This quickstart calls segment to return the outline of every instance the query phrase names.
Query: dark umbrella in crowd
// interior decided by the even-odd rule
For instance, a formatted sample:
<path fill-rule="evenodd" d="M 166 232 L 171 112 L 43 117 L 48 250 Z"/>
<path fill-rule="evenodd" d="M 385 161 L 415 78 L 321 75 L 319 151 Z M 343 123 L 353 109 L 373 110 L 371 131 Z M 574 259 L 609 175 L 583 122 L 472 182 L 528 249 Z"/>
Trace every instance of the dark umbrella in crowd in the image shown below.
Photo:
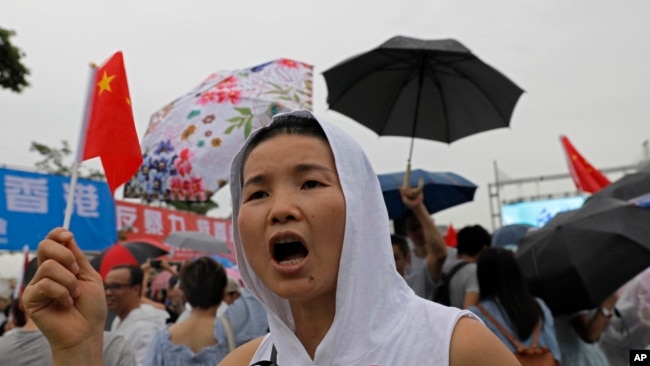
<path fill-rule="evenodd" d="M 139 265 L 145 262 L 150 258 L 156 258 L 168 253 L 161 244 L 151 241 L 141 240 L 119 243 L 115 244 L 99 254 L 90 261 L 91 265 L 100 273 L 103 279 L 109 271 L 114 267 L 118 265 Z"/>
<path fill-rule="evenodd" d="M 639 171 L 634 173 L 628 174 L 600 190 L 597 194 L 590 197 L 589 200 L 594 200 L 605 197 L 611 197 L 625 200 L 629 200 L 635 197 L 637 197 L 650 192 L 650 171 Z"/>
<path fill-rule="evenodd" d="M 492 245 L 500 247 L 505 247 L 513 245 L 517 245 L 520 239 L 524 237 L 530 230 L 535 228 L 534 226 L 527 224 L 509 224 L 511 225 L 506 225 L 495 230 L 492 234 Z"/>
<path fill-rule="evenodd" d="M 514 107 L 523 90 L 498 71 L 482 61 L 461 43 L 453 39 L 435 40 L 424 40 L 399 36 L 390 39 L 375 49 L 343 61 L 323 73 L 328 87 L 328 103 L 330 108 L 350 117 L 381 135 L 412 137 L 408 161 L 407 172 L 410 168 L 414 137 L 449 143 L 470 135 L 497 128 L 508 127 Z"/>
<path fill-rule="evenodd" d="M 477 187 L 476 185 L 465 178 L 457 174 L 449 172 L 430 172 L 418 169 L 411 172 L 410 181 L 410 186 L 416 186 L 421 179 L 423 186 L 424 203 L 430 213 L 434 213 L 463 203 L 472 201 Z M 378 177 L 390 219 L 401 219 L 409 209 L 403 204 L 399 190 L 403 183 L 405 172 L 379 174 Z"/>
<path fill-rule="evenodd" d="M 517 257 L 523 272 L 529 282 L 532 293 L 543 299 L 556 315 L 572 313 L 581 310 L 595 308 L 607 297 L 632 278 L 650 265 L 650 209 L 630 202 L 609 197 L 603 197 L 589 202 L 579 209 L 559 214 L 541 229 L 530 232 L 520 241 Z"/>

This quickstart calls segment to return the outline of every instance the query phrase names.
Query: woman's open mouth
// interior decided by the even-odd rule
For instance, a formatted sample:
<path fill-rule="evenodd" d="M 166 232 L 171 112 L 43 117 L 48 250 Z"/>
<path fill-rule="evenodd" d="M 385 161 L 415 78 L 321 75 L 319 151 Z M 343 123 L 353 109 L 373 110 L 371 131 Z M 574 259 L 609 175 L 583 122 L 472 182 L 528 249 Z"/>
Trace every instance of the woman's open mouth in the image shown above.
<path fill-rule="evenodd" d="M 279 238 L 272 243 L 272 257 L 275 265 L 278 270 L 284 273 L 293 273 L 298 271 L 302 268 L 307 257 L 308 257 L 309 251 L 299 238 L 291 236 L 283 236 L 285 237 Z"/>

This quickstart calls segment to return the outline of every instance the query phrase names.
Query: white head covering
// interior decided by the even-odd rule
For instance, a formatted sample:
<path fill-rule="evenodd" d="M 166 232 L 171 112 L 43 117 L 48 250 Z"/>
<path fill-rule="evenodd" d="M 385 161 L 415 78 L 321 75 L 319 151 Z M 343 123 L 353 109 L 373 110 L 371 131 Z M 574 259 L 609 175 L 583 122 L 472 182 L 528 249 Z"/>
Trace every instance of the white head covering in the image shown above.
<path fill-rule="evenodd" d="M 450 325 L 439 324 L 450 337 L 459 311 L 439 306 L 417 297 L 396 271 L 390 239 L 389 220 L 377 176 L 359 145 L 351 137 L 336 126 L 319 120 L 320 124 L 329 140 L 346 203 L 345 233 L 339 268 L 336 296 L 336 313 L 331 327 L 318 347 L 312 360 L 294 333 L 295 329 L 289 302 L 277 296 L 266 287 L 253 271 L 242 248 L 237 222 L 241 199 L 243 153 L 248 143 L 242 149 L 234 159 L 231 174 L 231 187 L 235 246 L 239 266 L 243 281 L 250 290 L 266 307 L 269 313 L 270 339 L 278 351 L 278 365 L 362 365 L 361 360 L 372 360 L 379 365 L 398 364 L 414 364 L 406 362 L 409 358 L 405 353 L 417 353 L 418 347 L 399 347 L 403 341 L 409 342 L 410 335 L 419 333 L 410 322 L 409 312 L 422 312 L 419 322 L 428 328 L 432 327 L 427 311 L 415 310 L 426 302 L 426 306 L 438 309 L 450 309 L 448 318 L 454 323 Z M 435 349 L 436 337 L 428 331 L 427 349 Z M 446 348 L 441 359 L 448 359 L 449 339 L 440 342 Z M 287 113 L 299 116 L 315 118 L 309 111 Z M 252 362 L 268 359 L 268 355 L 262 355 L 259 350 Z M 385 363 L 389 360 L 398 361 L 402 357 L 401 362 Z M 274 122 L 279 117 L 287 114 L 274 116 Z M 425 362 L 431 365 L 429 357 Z"/>

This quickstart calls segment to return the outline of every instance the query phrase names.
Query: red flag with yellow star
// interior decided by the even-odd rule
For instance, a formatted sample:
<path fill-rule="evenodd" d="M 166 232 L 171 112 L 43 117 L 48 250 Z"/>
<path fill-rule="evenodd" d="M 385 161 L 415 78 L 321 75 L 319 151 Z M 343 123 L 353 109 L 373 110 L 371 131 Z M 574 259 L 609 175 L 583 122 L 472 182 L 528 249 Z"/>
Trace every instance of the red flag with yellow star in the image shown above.
<path fill-rule="evenodd" d="M 570 173 L 578 190 L 583 192 L 594 193 L 610 184 L 609 179 L 601 172 L 593 167 L 574 147 L 566 136 L 562 135 L 560 138 L 566 154 Z"/>
<path fill-rule="evenodd" d="M 104 64 L 96 68 L 90 88 L 84 129 L 85 133 L 82 137 L 83 143 L 79 146 L 82 153 L 80 161 L 86 160 L 96 157 L 100 157 L 111 192 L 127 181 L 136 173 L 142 162 L 142 156 L 133 116 L 129 91 L 122 53 L 118 51 Z"/>

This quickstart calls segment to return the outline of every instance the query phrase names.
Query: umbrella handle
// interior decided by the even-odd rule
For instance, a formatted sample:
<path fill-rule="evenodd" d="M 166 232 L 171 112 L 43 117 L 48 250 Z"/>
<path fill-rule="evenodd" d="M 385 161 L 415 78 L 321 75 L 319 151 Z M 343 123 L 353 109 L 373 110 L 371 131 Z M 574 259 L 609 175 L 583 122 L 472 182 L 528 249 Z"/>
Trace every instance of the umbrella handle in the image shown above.
<path fill-rule="evenodd" d="M 407 162 L 407 166 L 404 174 L 403 187 L 405 189 L 410 187 L 411 166 L 410 162 Z"/>
<path fill-rule="evenodd" d="M 410 187 L 411 165 L 409 161 L 407 164 L 406 170 L 404 175 L 403 188 L 410 188 Z M 412 194 L 416 195 L 423 191 L 424 185 L 424 181 L 421 177 L 418 181 L 418 185 L 414 193 Z"/>
<path fill-rule="evenodd" d="M 423 190 L 424 186 L 424 179 L 420 178 L 418 182 L 418 185 L 416 189 L 415 194 L 419 194 Z"/>

